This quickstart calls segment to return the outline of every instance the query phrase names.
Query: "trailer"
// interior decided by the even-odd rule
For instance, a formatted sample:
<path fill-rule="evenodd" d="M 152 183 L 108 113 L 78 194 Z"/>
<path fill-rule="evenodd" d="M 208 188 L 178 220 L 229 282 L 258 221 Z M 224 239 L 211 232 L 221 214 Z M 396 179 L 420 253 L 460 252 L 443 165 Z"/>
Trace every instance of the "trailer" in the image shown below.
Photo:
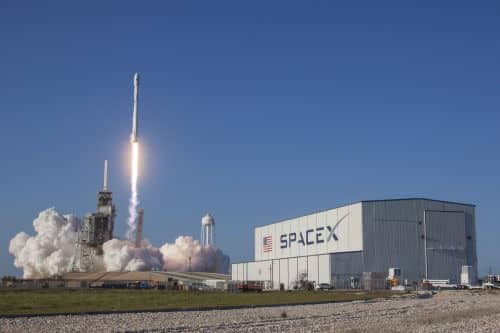
<path fill-rule="evenodd" d="M 426 285 L 430 287 L 430 289 L 435 289 L 439 290 L 446 289 L 458 289 L 458 285 L 456 284 L 450 283 L 450 281 L 448 280 L 438 280 L 428 279 L 430 280 L 425 280 L 423 281 L 424 285 Z"/>

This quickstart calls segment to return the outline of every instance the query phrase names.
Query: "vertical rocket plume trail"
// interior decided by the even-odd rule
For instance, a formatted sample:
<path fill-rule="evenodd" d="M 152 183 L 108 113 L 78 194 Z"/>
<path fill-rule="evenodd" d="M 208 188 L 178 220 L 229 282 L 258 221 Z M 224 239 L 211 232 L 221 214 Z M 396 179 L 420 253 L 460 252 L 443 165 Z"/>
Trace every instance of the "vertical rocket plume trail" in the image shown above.
<path fill-rule="evenodd" d="M 133 79 L 133 84 L 134 88 L 133 93 L 133 106 L 132 129 L 130 140 L 131 144 L 131 194 L 129 202 L 129 211 L 128 226 L 126 235 L 129 240 L 134 241 L 137 226 L 138 212 L 138 207 L 139 203 L 137 185 L 138 181 L 139 159 L 138 127 L 138 99 L 139 77 L 138 73 L 135 73 Z"/>
<path fill-rule="evenodd" d="M 199 241 L 187 236 L 181 236 L 177 238 L 174 244 L 165 243 L 161 248 L 156 248 L 149 243 L 137 236 L 143 210 L 139 208 L 139 196 L 138 189 L 140 149 L 138 131 L 138 98 L 139 76 L 136 72 L 133 77 L 134 93 L 133 106 L 132 129 L 130 137 L 130 187 L 131 191 L 128 208 L 129 214 L 127 221 L 126 240 L 112 239 L 102 244 L 103 250 L 102 255 L 97 255 L 95 265 L 97 271 L 133 271 L 159 269 L 185 272 L 193 270 L 198 271 L 206 270 L 212 272 L 227 274 L 229 267 L 229 258 L 213 245 L 203 246 Z M 14 258 L 14 266 L 23 269 L 23 278 L 44 278 L 62 275 L 72 269 L 75 256 L 79 255 L 75 246 L 78 241 L 80 220 L 72 215 L 61 215 L 53 207 L 40 213 L 32 223 L 36 234 L 32 236 L 24 232 L 19 233 L 9 242 L 9 252 Z M 105 167 L 103 192 L 107 192 L 107 168 Z"/>
<path fill-rule="evenodd" d="M 126 235 L 129 240 L 133 241 L 135 233 L 137 227 L 138 207 L 139 203 L 138 196 L 138 192 L 137 185 L 138 181 L 139 157 L 139 142 L 131 142 L 131 195 L 129 201 L 129 213 L 127 235 Z"/>

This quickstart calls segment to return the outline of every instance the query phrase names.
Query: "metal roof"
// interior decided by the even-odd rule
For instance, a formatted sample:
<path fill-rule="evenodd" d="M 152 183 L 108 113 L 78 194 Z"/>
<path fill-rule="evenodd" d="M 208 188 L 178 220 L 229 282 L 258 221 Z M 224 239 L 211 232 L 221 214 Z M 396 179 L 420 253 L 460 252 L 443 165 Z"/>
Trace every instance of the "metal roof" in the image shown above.
<path fill-rule="evenodd" d="M 184 272 L 182 273 L 178 272 L 156 271 L 135 271 L 133 272 L 91 272 L 87 273 L 77 272 L 71 272 L 63 275 L 63 280 L 74 280 L 98 282 L 107 281 L 166 281 L 170 278 L 181 281 L 195 281 L 218 280 L 230 280 L 230 276 L 223 274 L 203 272 Z"/>
<path fill-rule="evenodd" d="M 331 208 L 315 211 L 305 214 L 293 217 L 282 219 L 274 222 L 258 225 L 254 225 L 253 229 L 274 224 L 287 221 L 289 220 L 307 216 L 324 212 L 331 210 L 349 206 L 360 203 L 379 202 L 393 201 L 414 200 L 421 200 L 432 201 L 451 204 L 463 205 L 475 207 L 477 205 L 471 204 L 440 200 L 433 199 L 420 197 L 411 197 L 407 198 L 396 198 L 390 199 L 368 200 L 363 200 L 357 201 Z"/>

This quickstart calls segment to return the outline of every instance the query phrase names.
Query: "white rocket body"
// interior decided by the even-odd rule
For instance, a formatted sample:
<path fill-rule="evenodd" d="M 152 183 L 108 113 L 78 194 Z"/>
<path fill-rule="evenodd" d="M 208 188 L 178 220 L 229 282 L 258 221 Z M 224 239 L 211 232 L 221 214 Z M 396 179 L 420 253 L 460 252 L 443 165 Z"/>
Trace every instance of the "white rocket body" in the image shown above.
<path fill-rule="evenodd" d="M 137 129 L 138 125 L 138 100 L 139 78 L 139 74 L 135 72 L 133 80 L 134 87 L 133 104 L 133 113 L 132 126 L 131 139 L 130 137 L 131 142 L 137 142 L 138 140 L 138 133 Z"/>

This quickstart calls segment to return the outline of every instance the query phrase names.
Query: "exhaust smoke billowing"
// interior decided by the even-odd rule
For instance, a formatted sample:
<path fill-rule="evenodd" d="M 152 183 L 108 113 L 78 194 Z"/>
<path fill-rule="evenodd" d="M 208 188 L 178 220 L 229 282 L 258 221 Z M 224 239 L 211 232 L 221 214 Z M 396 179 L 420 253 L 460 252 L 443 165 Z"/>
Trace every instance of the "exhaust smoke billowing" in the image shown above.
<path fill-rule="evenodd" d="M 124 240 L 112 239 L 103 244 L 103 249 L 104 253 L 103 260 L 107 271 L 139 271 L 155 269 L 156 270 L 161 270 L 164 262 L 162 255 L 158 249 L 154 247 L 146 241 L 143 241 L 140 248 L 136 248 L 134 243 L 128 240 Z"/>
<path fill-rule="evenodd" d="M 166 243 L 158 249 L 144 239 L 137 248 L 134 241 L 137 232 L 139 199 L 138 192 L 139 158 L 138 123 L 138 98 L 139 76 L 136 72 L 133 79 L 134 85 L 134 102 L 131 137 L 130 138 L 131 156 L 130 196 L 128 208 L 129 215 L 127 222 L 126 240 L 113 239 L 109 240 L 102 245 L 103 255 L 95 258 L 94 265 L 95 269 L 110 271 L 132 271 L 158 269 L 182 272 L 191 270 L 224 273 L 228 273 L 229 263 L 229 257 L 213 246 L 202 247 L 199 241 L 187 236 L 179 236 L 173 245 Z M 71 270 L 75 256 L 80 221 L 74 215 L 61 215 L 53 207 L 41 212 L 33 222 L 35 233 L 34 237 L 20 231 L 10 242 L 9 251 L 14 257 L 14 263 L 15 267 L 22 269 L 24 278 L 42 278 L 62 274 Z M 107 190 L 107 174 L 105 174 L 104 189 Z"/>
<path fill-rule="evenodd" d="M 100 269 L 107 271 L 136 271 L 158 269 L 181 272 L 194 271 L 205 271 L 221 273 L 227 273 L 229 268 L 229 257 L 216 247 L 202 247 L 199 241 L 189 236 L 179 236 L 173 244 L 166 243 L 158 249 L 145 240 L 142 241 L 140 248 L 136 248 L 134 242 L 127 240 L 112 239 L 103 244 L 103 257 L 98 259 Z M 14 257 L 14 263 L 15 267 L 22 269 L 24 278 L 42 278 L 63 274 L 71 270 L 77 242 L 79 220 L 74 215 L 62 215 L 53 208 L 49 208 L 39 213 L 38 217 L 33 222 L 35 235 L 31 236 L 24 232 L 18 233 L 10 242 L 9 251 Z M 188 262 L 191 256 L 191 268 Z"/>
<path fill-rule="evenodd" d="M 164 270 L 171 271 L 206 271 L 220 273 L 227 273 L 229 266 L 229 257 L 223 254 L 221 250 L 212 245 L 207 247 L 202 247 L 200 241 L 194 239 L 190 236 L 179 236 L 173 244 L 164 244 L 160 249 L 164 259 Z M 191 256 L 191 262 L 188 261 Z"/>
<path fill-rule="evenodd" d="M 55 275 L 59 275 L 70 270 L 75 252 L 75 246 L 77 239 L 77 229 L 79 221 L 74 215 L 61 215 L 53 208 L 49 208 L 39 213 L 38 217 L 33 222 L 33 226 L 36 233 L 34 237 L 22 232 L 18 233 L 10 242 L 9 247 L 9 252 L 15 257 L 14 266 L 23 269 L 23 278 L 45 277 Z"/>

